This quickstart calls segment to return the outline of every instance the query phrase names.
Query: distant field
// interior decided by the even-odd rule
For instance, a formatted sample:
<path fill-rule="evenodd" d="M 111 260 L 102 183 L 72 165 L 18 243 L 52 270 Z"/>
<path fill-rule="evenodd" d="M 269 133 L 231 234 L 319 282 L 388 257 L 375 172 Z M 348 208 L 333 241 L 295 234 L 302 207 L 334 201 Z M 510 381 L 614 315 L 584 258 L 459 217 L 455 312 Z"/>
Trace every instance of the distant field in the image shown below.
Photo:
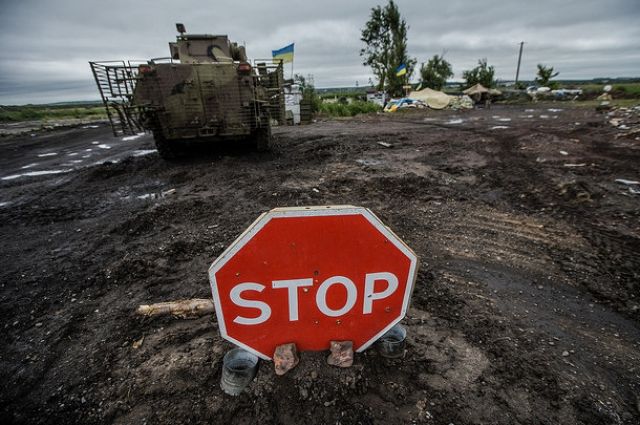
<path fill-rule="evenodd" d="M 43 121 L 67 119 L 106 119 L 106 114 L 104 108 L 96 104 L 88 105 L 62 105 L 58 106 L 46 105 L 3 106 L 0 106 L 0 123 L 31 121 Z"/>
<path fill-rule="evenodd" d="M 635 98 L 640 99 L 640 82 L 632 81 L 623 81 L 599 82 L 587 81 L 583 82 L 579 81 L 566 81 L 558 80 L 559 88 L 577 88 L 582 89 L 585 97 L 590 98 L 601 94 L 604 86 L 608 84 L 612 86 L 611 94 L 615 98 Z M 318 90 L 318 96 L 322 99 L 351 98 L 362 98 L 366 93 L 367 87 L 346 87 L 344 88 L 327 88 Z M 449 85 L 442 90 L 449 94 L 456 95 L 461 94 L 465 87 L 463 83 L 455 86 Z M 534 85 L 534 81 L 523 81 L 524 86 Z M 498 88 L 502 89 L 504 86 L 498 83 Z"/>
<path fill-rule="evenodd" d="M 614 98 L 618 97 L 629 98 L 640 98 L 640 83 L 626 83 L 616 84 L 612 84 L 612 89 L 611 93 Z M 597 84 L 590 83 L 586 84 L 574 84 L 576 85 L 561 84 L 562 87 L 577 87 L 583 90 L 585 95 L 597 95 L 601 94 L 605 84 Z"/>

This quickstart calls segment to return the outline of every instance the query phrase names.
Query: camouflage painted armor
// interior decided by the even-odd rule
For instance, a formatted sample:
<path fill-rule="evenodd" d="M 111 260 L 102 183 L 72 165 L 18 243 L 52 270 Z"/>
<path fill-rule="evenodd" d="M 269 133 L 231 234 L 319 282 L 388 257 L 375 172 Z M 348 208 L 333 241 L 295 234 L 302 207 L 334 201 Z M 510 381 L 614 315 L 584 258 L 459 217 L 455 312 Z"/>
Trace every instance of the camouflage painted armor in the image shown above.
<path fill-rule="evenodd" d="M 130 133 L 142 129 L 153 132 L 158 150 L 164 158 L 175 158 L 187 143 L 229 140 L 251 139 L 259 150 L 267 149 L 270 143 L 272 122 L 281 123 L 284 118 L 283 76 L 282 64 L 267 61 L 251 64 L 247 59 L 244 47 L 230 42 L 226 35 L 187 35 L 182 32 L 174 43 L 169 43 L 171 57 L 151 60 L 146 63 L 134 64 L 130 62 L 91 62 L 92 69 L 116 134 Z"/>

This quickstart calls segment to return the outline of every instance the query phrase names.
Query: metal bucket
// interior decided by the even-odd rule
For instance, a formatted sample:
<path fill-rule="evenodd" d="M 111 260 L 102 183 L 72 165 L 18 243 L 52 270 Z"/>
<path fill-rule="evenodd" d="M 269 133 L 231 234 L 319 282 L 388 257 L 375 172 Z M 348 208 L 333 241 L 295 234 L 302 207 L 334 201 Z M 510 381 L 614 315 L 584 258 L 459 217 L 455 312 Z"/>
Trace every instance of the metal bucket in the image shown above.
<path fill-rule="evenodd" d="M 401 324 L 396 324 L 379 339 L 375 344 L 380 355 L 387 358 L 400 358 L 404 356 L 406 334 L 406 330 Z"/>
<path fill-rule="evenodd" d="M 226 353 L 223 359 L 222 373 L 220 385 L 222 390 L 227 394 L 234 396 L 239 395 L 253 380 L 256 376 L 259 364 L 259 358 L 253 354 L 245 350 L 239 348 L 235 348 Z"/>

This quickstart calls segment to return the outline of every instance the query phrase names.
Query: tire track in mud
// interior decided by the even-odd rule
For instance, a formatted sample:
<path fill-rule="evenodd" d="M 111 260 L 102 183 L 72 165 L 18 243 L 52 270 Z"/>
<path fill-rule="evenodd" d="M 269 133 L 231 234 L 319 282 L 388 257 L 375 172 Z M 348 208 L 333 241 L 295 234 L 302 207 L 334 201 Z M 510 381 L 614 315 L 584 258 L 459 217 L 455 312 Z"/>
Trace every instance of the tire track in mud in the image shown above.
<path fill-rule="evenodd" d="M 492 136 L 500 148 L 500 161 L 489 165 L 487 177 L 494 187 L 503 187 L 514 209 L 538 215 L 547 210 L 552 210 L 560 213 L 568 225 L 587 243 L 576 246 L 547 245 L 547 255 L 565 269 L 600 270 L 600 274 L 589 275 L 588 280 L 581 279 L 576 283 L 601 300 L 609 303 L 615 308 L 636 320 L 640 319 L 637 299 L 630 304 L 615 295 L 619 292 L 619 288 L 611 291 L 607 289 L 612 282 L 625 287 L 624 292 L 640 293 L 640 257 L 631 254 L 640 251 L 640 241 L 637 237 L 623 234 L 610 227 L 603 227 L 601 219 L 595 208 L 589 208 L 582 199 L 580 190 L 568 192 L 554 184 L 552 179 L 555 174 L 548 174 L 546 169 L 535 162 L 528 153 L 518 148 L 518 132 L 514 135 L 496 134 Z M 577 202 L 567 202 L 561 197 L 566 193 L 576 197 Z M 626 256 L 612 256 L 611 252 L 630 253 Z M 509 173 L 509 169 L 517 169 L 518 172 Z M 591 187 L 591 183 L 585 181 L 586 187 Z M 509 162 L 509 168 L 503 167 Z M 519 193 L 525 195 L 515 196 Z"/>
<path fill-rule="evenodd" d="M 551 272 L 548 266 L 554 262 L 548 253 L 560 247 L 578 247 L 584 243 L 576 235 L 571 235 L 566 231 L 561 231 L 547 227 L 544 221 L 534 219 L 527 216 L 520 217 L 495 210 L 472 209 L 455 213 L 451 220 L 444 223 L 433 230 L 432 235 L 440 241 L 445 250 L 454 256 L 483 259 L 490 261 L 496 261 L 505 262 L 515 269 L 525 269 L 533 273 Z"/>

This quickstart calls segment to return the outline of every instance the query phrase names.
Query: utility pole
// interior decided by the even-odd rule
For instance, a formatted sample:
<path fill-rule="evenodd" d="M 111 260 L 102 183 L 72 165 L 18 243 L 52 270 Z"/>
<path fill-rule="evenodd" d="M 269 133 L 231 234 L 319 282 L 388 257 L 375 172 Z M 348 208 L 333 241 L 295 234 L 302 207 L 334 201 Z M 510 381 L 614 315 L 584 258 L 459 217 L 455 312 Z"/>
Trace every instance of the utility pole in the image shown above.
<path fill-rule="evenodd" d="M 519 77 L 519 76 L 521 61 L 523 49 L 524 41 L 523 41 L 521 42 L 520 43 L 519 54 L 518 58 L 517 69 L 515 79 L 515 85 L 517 88 Z"/>

